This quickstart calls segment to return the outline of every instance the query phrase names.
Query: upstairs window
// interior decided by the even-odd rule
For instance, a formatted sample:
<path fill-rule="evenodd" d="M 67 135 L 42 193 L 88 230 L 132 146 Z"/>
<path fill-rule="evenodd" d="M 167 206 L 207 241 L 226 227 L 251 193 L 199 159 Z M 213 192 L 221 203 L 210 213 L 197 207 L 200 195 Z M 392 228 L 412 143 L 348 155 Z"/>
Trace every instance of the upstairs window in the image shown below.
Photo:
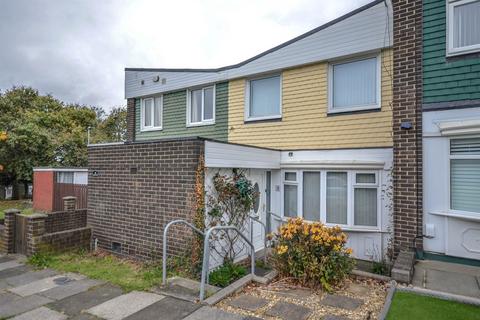
<path fill-rule="evenodd" d="M 280 75 L 249 80 L 247 83 L 246 96 L 246 120 L 260 120 L 280 118 L 281 116 L 281 79 Z"/>
<path fill-rule="evenodd" d="M 209 125 L 215 123 L 215 86 L 210 86 L 199 89 L 191 90 L 188 91 L 187 116 L 187 126 Z"/>
<path fill-rule="evenodd" d="M 447 17 L 448 31 L 447 35 L 448 51 L 448 55 L 455 55 L 480 51 L 480 0 L 466 0 L 454 1 L 450 0 L 448 4 L 448 12 Z"/>
<path fill-rule="evenodd" d="M 329 113 L 345 112 L 361 110 L 380 108 L 380 67 L 379 65 L 380 57 L 374 57 L 365 59 L 338 63 L 329 64 Z"/>
<path fill-rule="evenodd" d="M 162 130 L 163 114 L 163 96 L 159 97 L 155 97 L 142 99 L 141 104 L 141 131 Z"/>

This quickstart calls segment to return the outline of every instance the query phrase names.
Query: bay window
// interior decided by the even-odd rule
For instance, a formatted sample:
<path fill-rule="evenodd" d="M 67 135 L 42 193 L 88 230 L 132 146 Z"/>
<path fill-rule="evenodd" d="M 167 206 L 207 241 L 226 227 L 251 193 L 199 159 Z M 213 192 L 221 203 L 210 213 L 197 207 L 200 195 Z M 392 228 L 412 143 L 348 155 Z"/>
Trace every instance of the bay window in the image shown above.
<path fill-rule="evenodd" d="M 369 229 L 378 229 L 380 225 L 379 216 L 380 200 L 379 181 L 380 173 L 376 171 L 336 170 L 294 170 L 283 172 L 283 217 L 301 217 L 308 221 L 321 221 L 329 225 L 339 225 L 346 228 Z"/>
<path fill-rule="evenodd" d="M 450 206 L 452 210 L 480 213 L 480 138 L 464 138 L 460 139 L 450 139 Z"/>
<path fill-rule="evenodd" d="M 453 55 L 462 54 L 480 51 L 480 0 L 462 0 L 458 1 L 448 0 L 447 25 L 448 25 L 447 40 L 447 49 L 448 55 Z"/>
<path fill-rule="evenodd" d="M 216 87 L 212 86 L 202 88 L 193 90 L 188 90 L 187 99 L 187 126 L 209 125 L 215 123 L 215 88 Z"/>

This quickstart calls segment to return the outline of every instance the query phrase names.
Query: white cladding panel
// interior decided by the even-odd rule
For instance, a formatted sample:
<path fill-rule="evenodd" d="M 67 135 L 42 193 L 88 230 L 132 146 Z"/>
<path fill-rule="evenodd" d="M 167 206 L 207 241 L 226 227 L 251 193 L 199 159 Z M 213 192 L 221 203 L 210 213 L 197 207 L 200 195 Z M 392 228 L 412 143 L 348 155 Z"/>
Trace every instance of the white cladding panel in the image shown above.
<path fill-rule="evenodd" d="M 145 96 L 210 83 L 270 72 L 301 65 L 355 55 L 382 49 L 391 46 L 392 33 L 391 4 L 387 1 L 389 8 L 382 2 L 288 45 L 238 67 L 221 71 L 199 72 L 125 71 L 125 97 L 128 98 Z M 154 82 L 153 77 L 160 76 L 160 81 Z M 143 79 L 145 84 L 140 84 Z"/>
<path fill-rule="evenodd" d="M 276 169 L 280 168 L 280 151 L 271 150 L 245 146 L 209 141 L 205 141 L 205 166 L 209 168 L 253 168 Z"/>

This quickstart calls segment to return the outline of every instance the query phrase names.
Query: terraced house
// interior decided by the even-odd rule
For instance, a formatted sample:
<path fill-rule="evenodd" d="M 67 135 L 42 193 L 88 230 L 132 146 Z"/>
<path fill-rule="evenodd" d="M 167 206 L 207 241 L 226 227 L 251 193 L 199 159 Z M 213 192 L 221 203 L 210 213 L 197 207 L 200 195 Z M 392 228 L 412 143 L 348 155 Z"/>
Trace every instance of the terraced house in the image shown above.
<path fill-rule="evenodd" d="M 349 243 L 357 258 L 368 260 L 381 258 L 387 250 L 392 233 L 393 97 L 392 9 L 390 3 L 382 0 L 373 2 L 289 41 L 238 64 L 214 69 L 162 69 L 126 68 L 125 73 L 125 93 L 128 103 L 128 142 L 118 144 L 89 146 L 89 221 L 100 246 L 126 254 L 149 258 L 160 252 L 162 228 L 172 219 L 192 219 L 189 201 L 195 182 L 195 171 L 203 157 L 206 170 L 205 183 L 208 192 L 213 174 L 237 168 L 243 169 L 259 191 L 260 197 L 252 213 L 260 218 L 272 231 L 281 219 L 300 217 L 310 221 L 321 221 L 329 225 L 339 225 L 349 234 Z M 177 233 L 171 250 L 181 250 L 189 245 L 186 234 Z M 255 225 L 255 250 L 263 249 L 263 230 Z"/>
<path fill-rule="evenodd" d="M 424 250 L 431 253 L 470 259 L 480 259 L 480 85 L 480 0 L 425 0 L 423 6 L 423 135 L 424 157 L 424 206 L 423 215 L 424 232 L 427 237 L 424 241 Z"/>

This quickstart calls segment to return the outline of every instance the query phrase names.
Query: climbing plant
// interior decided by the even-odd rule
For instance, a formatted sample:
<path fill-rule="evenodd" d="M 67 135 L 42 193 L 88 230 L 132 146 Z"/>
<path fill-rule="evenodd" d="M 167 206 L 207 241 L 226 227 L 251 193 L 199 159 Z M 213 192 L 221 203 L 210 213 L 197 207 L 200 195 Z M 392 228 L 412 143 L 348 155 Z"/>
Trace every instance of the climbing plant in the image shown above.
<path fill-rule="evenodd" d="M 193 225 L 200 230 L 205 230 L 205 189 L 204 185 L 205 179 L 205 172 L 204 159 L 202 154 L 199 158 L 198 165 L 195 174 L 195 183 L 193 197 L 191 206 L 193 211 Z M 201 263 L 203 254 L 203 237 L 195 232 L 193 239 L 191 255 L 191 265 L 193 270 L 200 270 Z"/>
<path fill-rule="evenodd" d="M 234 226 L 245 234 L 245 230 L 248 220 L 248 216 L 253 207 L 255 201 L 259 194 L 255 190 L 250 180 L 248 180 L 243 172 L 237 169 L 233 169 L 231 174 L 224 174 L 216 173 L 213 178 L 213 186 L 207 195 L 207 218 L 209 226 Z M 223 264 L 233 262 L 236 256 L 243 250 L 244 246 L 239 245 L 240 236 L 237 232 L 227 231 L 223 231 L 214 236 L 214 241 L 211 248 L 223 259 Z"/>

